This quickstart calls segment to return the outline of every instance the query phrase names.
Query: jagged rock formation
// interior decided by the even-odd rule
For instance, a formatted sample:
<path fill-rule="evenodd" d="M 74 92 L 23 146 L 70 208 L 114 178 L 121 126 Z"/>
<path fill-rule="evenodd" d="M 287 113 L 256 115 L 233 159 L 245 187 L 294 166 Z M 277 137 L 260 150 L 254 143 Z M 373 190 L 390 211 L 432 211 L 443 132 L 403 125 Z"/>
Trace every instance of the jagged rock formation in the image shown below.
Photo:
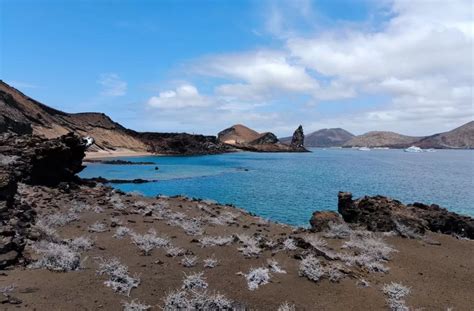
<path fill-rule="evenodd" d="M 367 196 L 354 200 L 351 193 L 345 192 L 340 192 L 338 196 L 338 210 L 346 222 L 358 224 L 366 226 L 368 230 L 385 232 L 392 231 L 403 231 L 407 229 L 422 234 L 427 230 L 449 234 L 454 234 L 474 240 L 474 219 L 467 216 L 463 216 L 447 210 L 435 204 L 427 205 L 420 203 L 416 203 L 409 205 L 404 205 L 399 201 L 383 196 L 377 196 L 371 197 Z"/>
<path fill-rule="evenodd" d="M 441 133 L 426 137 L 415 143 L 416 146 L 423 148 L 432 148 L 447 149 L 445 148 L 456 149 L 460 148 L 463 149 L 474 149 L 474 120 L 459 127 L 447 132 Z"/>
<path fill-rule="evenodd" d="M 22 259 L 22 252 L 25 246 L 25 238 L 29 235 L 29 230 L 35 218 L 35 211 L 28 205 L 22 202 L 16 194 L 19 182 L 35 185 L 57 185 L 61 182 L 70 181 L 76 178 L 75 174 L 83 170 L 82 161 L 86 148 L 86 141 L 71 133 L 56 139 L 48 140 L 37 136 L 27 135 L 19 136 L 9 133 L 0 134 L 1 145 L 0 149 L 0 243 L 0 270 L 17 262 Z"/>
<path fill-rule="evenodd" d="M 291 144 L 290 142 L 290 146 L 296 149 L 299 149 L 304 148 L 304 138 L 305 140 L 303 129 L 301 125 L 295 130 L 295 131 L 292 137 Z"/>
<path fill-rule="evenodd" d="M 235 125 L 218 133 L 218 139 L 221 143 L 243 150 L 257 152 L 308 152 L 304 147 L 300 146 L 300 142 L 305 140 L 301 125 L 295 132 L 296 138 L 294 145 L 281 143 L 275 135 L 271 132 L 259 133 L 242 125 Z"/>

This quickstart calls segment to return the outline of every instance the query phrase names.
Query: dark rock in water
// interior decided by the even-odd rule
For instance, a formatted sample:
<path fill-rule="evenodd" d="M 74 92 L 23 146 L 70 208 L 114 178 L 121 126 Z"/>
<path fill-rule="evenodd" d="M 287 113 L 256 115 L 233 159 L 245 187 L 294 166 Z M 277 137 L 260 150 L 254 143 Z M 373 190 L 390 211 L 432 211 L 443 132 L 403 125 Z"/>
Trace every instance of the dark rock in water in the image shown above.
<path fill-rule="evenodd" d="M 330 211 L 318 211 L 314 212 L 311 219 L 310 220 L 311 230 L 316 232 L 320 232 L 329 229 L 329 224 L 331 223 L 336 224 L 340 224 L 344 222 L 344 221 L 341 216 L 341 215 L 336 212 Z"/>
<path fill-rule="evenodd" d="M 277 137 L 272 133 L 270 132 L 266 132 L 268 133 L 264 133 L 263 135 L 256 139 L 250 142 L 251 145 L 273 144 L 280 142 L 279 141 Z"/>
<path fill-rule="evenodd" d="M 100 177 L 95 177 L 86 179 L 82 179 L 82 181 L 89 182 L 103 183 L 103 184 L 107 183 L 124 184 L 129 183 L 140 184 L 144 183 L 157 182 L 157 180 L 147 180 L 138 178 L 136 179 L 107 179 L 103 177 L 99 176 Z"/>
<path fill-rule="evenodd" d="M 290 145 L 292 147 L 296 149 L 305 149 L 304 146 L 304 134 L 302 126 L 300 125 L 295 131 L 292 138 Z"/>
<path fill-rule="evenodd" d="M 427 230 L 449 234 L 455 234 L 467 238 L 474 239 L 474 219 L 467 216 L 463 216 L 447 210 L 436 205 L 427 205 L 419 203 L 415 203 L 411 205 L 405 205 L 399 201 L 383 196 L 375 196 L 373 197 L 365 196 L 356 200 L 352 200 L 352 194 L 347 192 L 340 192 L 338 196 L 338 210 L 346 222 L 360 224 L 366 226 L 368 230 L 385 232 L 392 231 L 399 231 L 402 235 L 404 230 L 410 230 L 413 232 L 422 234 Z"/>

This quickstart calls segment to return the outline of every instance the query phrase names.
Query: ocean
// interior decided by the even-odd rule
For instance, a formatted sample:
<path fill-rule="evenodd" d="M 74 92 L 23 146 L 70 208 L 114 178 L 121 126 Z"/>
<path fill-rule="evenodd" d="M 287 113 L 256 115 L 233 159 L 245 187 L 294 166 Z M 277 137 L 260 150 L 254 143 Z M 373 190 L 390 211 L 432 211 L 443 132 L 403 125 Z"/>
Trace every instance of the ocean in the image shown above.
<path fill-rule="evenodd" d="M 141 184 L 116 184 L 112 186 L 125 191 L 138 191 L 147 196 L 166 195 L 185 195 L 191 197 L 214 200 L 220 203 L 229 203 L 271 220 L 298 226 L 307 226 L 312 213 L 317 210 L 337 210 L 337 191 L 348 191 L 353 193 L 354 197 L 379 194 L 397 199 L 405 203 L 420 202 L 429 204 L 434 203 L 458 213 L 474 216 L 474 151 L 464 150 L 438 150 L 434 152 L 408 153 L 401 150 L 382 150 L 360 151 L 353 149 L 315 149 L 310 153 L 258 153 L 242 152 L 218 155 L 200 156 L 155 156 L 119 158 L 132 161 L 152 161 L 156 165 L 113 165 L 90 163 L 79 176 L 87 178 L 100 176 L 110 179 L 133 179 L 137 178 L 158 180 L 156 182 Z"/>

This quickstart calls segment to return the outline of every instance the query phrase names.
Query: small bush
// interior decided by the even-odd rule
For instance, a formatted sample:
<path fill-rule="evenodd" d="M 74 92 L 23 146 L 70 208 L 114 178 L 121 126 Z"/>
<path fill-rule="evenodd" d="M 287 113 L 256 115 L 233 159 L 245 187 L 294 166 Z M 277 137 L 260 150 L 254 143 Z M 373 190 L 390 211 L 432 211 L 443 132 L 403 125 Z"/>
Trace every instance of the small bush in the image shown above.
<path fill-rule="evenodd" d="M 97 221 L 88 227 L 88 231 L 90 232 L 101 233 L 107 231 L 107 227 L 104 223 Z"/>
<path fill-rule="evenodd" d="M 214 258 L 207 258 L 203 260 L 204 266 L 206 268 L 213 268 L 217 266 L 218 264 L 218 260 Z"/>
<path fill-rule="evenodd" d="M 246 279 L 248 287 L 248 289 L 252 291 L 258 289 L 259 286 L 262 285 L 268 284 L 270 280 L 270 276 L 269 269 L 265 268 L 254 268 L 256 269 L 251 269 L 247 274 L 243 274 Z"/>
<path fill-rule="evenodd" d="M 94 242 L 91 238 L 82 236 L 73 239 L 68 242 L 68 244 L 73 250 L 78 251 L 85 251 L 91 249 L 94 244 Z"/>
<path fill-rule="evenodd" d="M 199 239 L 199 244 L 200 242 L 201 247 L 222 246 L 231 244 L 233 241 L 233 237 L 231 236 L 204 236 L 203 238 Z"/>
<path fill-rule="evenodd" d="M 211 294 L 204 290 L 192 290 L 188 291 L 182 290 L 176 290 L 178 291 L 171 292 L 165 297 L 164 302 L 163 310 L 167 311 L 184 310 L 233 310 L 232 305 L 232 301 L 219 293 L 215 293 Z"/>
<path fill-rule="evenodd" d="M 45 225 L 55 228 L 56 227 L 60 227 L 65 226 L 65 225 L 77 220 L 80 218 L 78 214 L 73 212 L 70 212 L 66 213 L 57 213 L 48 215 L 43 217 L 42 220 L 43 221 Z"/>
<path fill-rule="evenodd" d="M 168 247 L 166 250 L 166 252 L 167 256 L 171 257 L 175 257 L 184 255 L 186 252 L 186 250 L 182 248 L 178 247 Z"/>
<path fill-rule="evenodd" d="M 384 293 L 387 297 L 387 302 L 389 306 L 392 311 L 409 311 L 409 307 L 406 306 L 404 298 L 410 293 L 410 288 L 403 285 L 399 283 L 391 282 L 390 284 L 386 284 L 382 289 Z"/>
<path fill-rule="evenodd" d="M 328 238 L 337 239 L 344 239 L 349 238 L 352 231 L 350 227 L 345 223 L 338 224 L 331 222 L 329 222 L 328 226 L 329 226 L 328 230 L 324 233 L 324 237 Z"/>
<path fill-rule="evenodd" d="M 123 311 L 145 311 L 150 309 L 151 307 L 150 305 L 146 305 L 136 301 L 137 300 L 133 300 L 130 302 L 124 302 L 122 303 L 123 307 Z"/>
<path fill-rule="evenodd" d="M 196 266 L 196 265 L 198 261 L 198 257 L 196 256 L 184 256 L 184 257 L 181 261 L 181 265 L 185 267 L 192 267 Z"/>
<path fill-rule="evenodd" d="M 268 268 L 269 266 L 271 272 L 278 273 L 286 274 L 286 271 L 282 269 L 277 261 L 273 259 L 269 259 L 268 261 L 267 259 L 268 264 Z"/>
<path fill-rule="evenodd" d="M 117 228 L 115 234 L 112 236 L 117 239 L 122 239 L 128 234 L 132 232 L 128 227 L 120 226 L 118 227 Z"/>
<path fill-rule="evenodd" d="M 150 253 L 154 248 L 161 247 L 167 247 L 170 243 L 169 239 L 167 238 L 158 237 L 153 229 L 150 229 L 147 234 L 142 235 L 134 233 L 131 234 L 132 242 L 137 245 L 140 250 L 142 250 L 145 255 L 150 255 Z"/>
<path fill-rule="evenodd" d="M 238 248 L 239 251 L 243 253 L 245 257 L 250 257 L 257 256 L 261 253 L 262 249 L 258 246 L 259 241 L 260 240 L 256 238 L 245 234 L 239 234 L 241 235 L 237 235 L 238 239 L 243 243 L 243 247 Z"/>
<path fill-rule="evenodd" d="M 277 310 L 278 311 L 295 311 L 296 309 L 295 305 L 294 304 L 290 304 L 287 302 L 285 302 L 279 306 Z"/>
<path fill-rule="evenodd" d="M 107 259 L 109 260 L 100 259 L 99 268 L 97 271 L 97 275 L 103 275 L 105 274 L 109 276 L 109 280 L 104 282 L 105 285 L 112 288 L 116 292 L 129 296 L 132 289 L 137 287 L 140 283 L 140 278 L 137 276 L 131 277 L 128 273 L 128 267 L 120 263 L 117 258 Z"/>
<path fill-rule="evenodd" d="M 185 277 L 183 281 L 183 285 L 182 288 L 185 289 L 206 289 L 208 286 L 208 284 L 203 276 L 204 272 L 198 272 L 200 273 L 195 273 L 187 275 L 185 273 Z"/>
<path fill-rule="evenodd" d="M 319 281 L 324 275 L 325 272 L 318 259 L 312 255 L 309 255 L 303 259 L 302 260 L 299 267 L 299 275 L 307 278 L 315 282 Z"/>
<path fill-rule="evenodd" d="M 287 238 L 287 239 L 283 241 L 283 249 L 288 250 L 296 250 L 297 248 L 296 244 L 295 243 L 294 239 L 290 238 Z"/>
<path fill-rule="evenodd" d="M 36 252 L 42 256 L 40 259 L 30 265 L 31 268 L 44 268 L 52 271 L 65 272 L 79 269 L 81 265 L 80 256 L 79 252 L 73 249 L 67 244 L 62 244 L 51 242 L 41 241 L 33 246 L 33 248 Z"/>

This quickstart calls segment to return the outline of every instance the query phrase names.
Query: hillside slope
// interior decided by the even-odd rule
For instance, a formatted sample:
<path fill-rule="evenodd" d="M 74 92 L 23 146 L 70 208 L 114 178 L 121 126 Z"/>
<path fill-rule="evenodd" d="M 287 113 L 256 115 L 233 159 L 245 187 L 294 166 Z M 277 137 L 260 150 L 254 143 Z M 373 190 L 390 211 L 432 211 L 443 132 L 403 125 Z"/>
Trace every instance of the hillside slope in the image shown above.
<path fill-rule="evenodd" d="M 459 127 L 447 132 L 441 133 L 426 137 L 415 143 L 415 145 L 424 148 L 435 148 L 444 149 L 449 148 L 474 149 L 474 120 Z"/>
<path fill-rule="evenodd" d="M 0 80 L 0 132 L 13 132 L 21 134 L 30 134 L 41 135 L 47 138 L 55 138 L 70 132 L 74 132 L 82 136 L 90 136 L 95 139 L 95 143 L 88 151 L 94 151 L 149 152 L 167 154 L 204 154 L 226 152 L 228 148 L 219 143 L 215 136 L 194 135 L 183 133 L 141 133 L 126 128 L 102 113 L 67 113 L 47 106 L 31 98 Z"/>
<path fill-rule="evenodd" d="M 353 134 L 341 128 L 330 128 L 328 129 L 321 129 L 306 135 L 305 138 L 305 147 L 337 147 L 341 146 L 355 136 Z M 288 143 L 291 141 L 291 137 L 284 137 L 279 140 L 284 143 Z"/>
<path fill-rule="evenodd" d="M 407 136 L 392 132 L 382 131 L 372 131 L 362 135 L 356 136 L 351 139 L 342 145 L 345 147 L 382 147 L 403 148 L 408 147 L 421 139 L 422 137 Z"/>

